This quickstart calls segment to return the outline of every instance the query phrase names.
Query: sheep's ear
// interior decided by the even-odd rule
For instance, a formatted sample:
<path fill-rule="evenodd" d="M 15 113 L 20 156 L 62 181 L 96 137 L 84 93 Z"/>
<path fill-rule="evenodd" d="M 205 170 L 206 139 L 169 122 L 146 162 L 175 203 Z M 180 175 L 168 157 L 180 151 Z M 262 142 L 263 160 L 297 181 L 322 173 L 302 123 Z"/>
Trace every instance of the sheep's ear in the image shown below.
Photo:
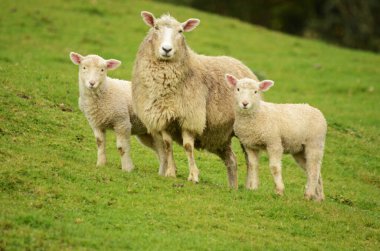
<path fill-rule="evenodd" d="M 83 59 L 84 57 L 78 53 L 72 52 L 70 54 L 70 58 L 73 63 L 77 65 L 79 65 Z"/>
<path fill-rule="evenodd" d="M 145 11 L 142 11 L 141 14 L 142 17 L 144 22 L 149 26 L 152 27 L 154 27 L 155 23 L 155 18 L 153 14 L 149 12 Z"/>
<path fill-rule="evenodd" d="M 107 69 L 109 70 L 113 70 L 117 68 L 121 65 L 121 61 L 114 59 L 110 59 L 106 61 L 107 65 Z"/>
<path fill-rule="evenodd" d="M 264 80 L 260 82 L 259 85 L 259 90 L 264 92 L 270 89 L 274 84 L 275 83 L 271 80 Z"/>
<path fill-rule="evenodd" d="M 237 87 L 236 86 L 238 80 L 232 75 L 228 74 L 226 74 L 225 77 L 226 80 L 228 84 L 229 84 L 233 87 Z"/>
<path fill-rule="evenodd" d="M 192 18 L 190 19 L 189 19 L 181 24 L 184 31 L 187 32 L 191 31 L 197 27 L 200 23 L 200 21 L 201 20 Z"/>

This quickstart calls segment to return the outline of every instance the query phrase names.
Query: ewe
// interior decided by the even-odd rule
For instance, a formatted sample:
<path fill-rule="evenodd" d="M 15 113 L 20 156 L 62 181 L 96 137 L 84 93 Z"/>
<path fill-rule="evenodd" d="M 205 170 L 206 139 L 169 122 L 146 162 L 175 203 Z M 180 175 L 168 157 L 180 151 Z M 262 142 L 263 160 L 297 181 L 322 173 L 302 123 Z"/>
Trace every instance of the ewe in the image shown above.
<path fill-rule="evenodd" d="M 160 153 L 161 164 L 159 174 L 167 176 L 176 176 L 176 170 L 172 150 L 172 139 L 183 145 L 187 155 L 190 171 L 188 180 L 198 182 L 199 171 L 196 165 L 194 157 L 194 147 L 205 149 L 218 155 L 224 162 L 227 168 L 230 187 L 237 187 L 237 168 L 236 159 L 231 147 L 231 139 L 233 135 L 234 111 L 232 106 L 233 102 L 233 91 L 225 84 L 224 76 L 228 71 L 240 77 L 257 78 L 246 66 L 236 59 L 224 56 L 214 57 L 199 55 L 194 52 L 187 46 L 183 33 L 193 30 L 199 23 L 199 19 L 190 19 L 181 23 L 169 15 L 165 15 L 157 19 L 150 12 L 142 12 L 141 14 L 145 23 L 151 28 L 140 46 L 134 67 L 132 82 L 132 89 L 133 103 L 136 113 L 152 135 L 164 145 L 164 152 Z"/>
<path fill-rule="evenodd" d="M 133 112 L 132 107 L 131 84 L 129 81 L 114 79 L 107 77 L 107 71 L 115 69 L 122 63 L 120 61 L 113 59 L 106 60 L 99 56 L 93 55 L 83 56 L 77 53 L 71 52 L 70 58 L 74 64 L 79 65 L 79 107 L 86 117 L 94 133 L 98 147 L 97 166 L 106 164 L 105 143 L 105 135 L 106 129 L 112 129 L 115 131 L 117 140 L 117 147 L 121 156 L 122 170 L 130 172 L 133 168 L 133 164 L 130 155 L 130 137 L 131 133 L 137 135 L 140 142 L 158 152 L 157 147 L 153 139 L 147 132 L 145 127 Z"/>
<path fill-rule="evenodd" d="M 314 199 L 320 201 L 324 199 L 321 171 L 321 164 L 323 156 L 327 126 L 326 121 L 322 113 L 317 109 L 306 104 L 275 104 L 262 101 L 260 97 L 260 92 L 267 91 L 274 83 L 270 80 L 266 80 L 259 82 L 253 79 L 245 78 L 239 80 L 232 75 L 226 74 L 226 81 L 235 89 L 235 106 L 236 114 L 234 126 L 234 130 L 245 150 L 247 162 L 247 174 L 246 187 L 249 189 L 257 189 L 259 184 L 258 172 L 259 152 L 262 149 L 268 152 L 271 171 L 275 182 L 277 194 L 282 195 L 284 191 L 284 186 L 281 173 L 281 160 L 283 153 L 290 153 L 301 167 L 306 171 L 307 177 L 307 182 L 305 196 L 308 199 Z"/>

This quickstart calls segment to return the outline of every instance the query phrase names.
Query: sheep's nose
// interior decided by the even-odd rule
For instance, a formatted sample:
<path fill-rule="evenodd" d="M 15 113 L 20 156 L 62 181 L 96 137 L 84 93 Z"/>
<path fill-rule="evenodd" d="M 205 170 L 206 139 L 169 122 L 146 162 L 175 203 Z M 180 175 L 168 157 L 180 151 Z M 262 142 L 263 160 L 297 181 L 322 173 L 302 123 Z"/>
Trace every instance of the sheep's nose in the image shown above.
<path fill-rule="evenodd" d="M 244 101 L 243 100 L 242 104 L 245 108 L 248 104 L 248 102 Z"/>
<path fill-rule="evenodd" d="M 164 47 L 163 45 L 162 49 L 166 52 L 164 53 L 168 53 L 173 49 L 169 47 Z"/>
<path fill-rule="evenodd" d="M 95 85 L 95 81 L 89 81 L 89 83 L 92 87 L 93 86 Z"/>

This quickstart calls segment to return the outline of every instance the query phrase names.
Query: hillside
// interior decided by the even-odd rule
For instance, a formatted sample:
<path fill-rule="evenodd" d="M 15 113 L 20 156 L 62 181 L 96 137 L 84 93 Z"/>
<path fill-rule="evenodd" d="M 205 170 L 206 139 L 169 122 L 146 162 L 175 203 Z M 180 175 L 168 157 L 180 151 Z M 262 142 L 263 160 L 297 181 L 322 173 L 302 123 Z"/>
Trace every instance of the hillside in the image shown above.
<path fill-rule="evenodd" d="M 380 244 L 380 66 L 379 54 L 338 48 L 321 42 L 301 39 L 270 31 L 235 20 L 205 13 L 186 8 L 149 1 L 65 1 L 53 0 L 21 1 L 2 0 L 0 6 L 0 250 L 231 250 L 273 249 L 355 250 L 379 250 Z M 239 59 L 261 76 L 275 81 L 276 85 L 265 95 L 266 100 L 276 102 L 308 103 L 319 108 L 326 116 L 329 126 L 323 169 L 326 200 L 322 203 L 303 201 L 303 191 L 306 180 L 305 175 L 288 155 L 283 160 L 283 176 L 286 189 L 283 197 L 275 196 L 266 154 L 262 154 L 260 165 L 261 188 L 254 192 L 244 189 L 246 169 L 243 155 L 237 140 L 233 143 L 238 157 L 239 173 L 239 189 L 232 192 L 227 186 L 226 171 L 222 162 L 214 155 L 201 151 L 195 153 L 200 172 L 200 184 L 195 185 L 186 181 L 188 172 L 186 157 L 181 147 L 175 146 L 175 157 L 178 169 L 178 178 L 158 177 L 158 164 L 154 154 L 133 139 L 132 155 L 136 168 L 131 174 L 121 171 L 113 133 L 108 133 L 107 148 L 108 164 L 103 168 L 96 168 L 96 144 L 88 123 L 77 107 L 78 90 L 77 69 L 69 59 L 69 51 L 75 51 L 84 55 L 94 53 L 109 58 L 115 58 L 124 62 L 120 68 L 110 73 L 111 77 L 130 79 L 136 51 L 148 29 L 140 17 L 140 10 L 148 10 L 158 16 L 168 12 L 182 22 L 193 16 L 201 20 L 200 26 L 186 36 L 188 43 L 195 52 L 210 55 L 228 55 Z"/>

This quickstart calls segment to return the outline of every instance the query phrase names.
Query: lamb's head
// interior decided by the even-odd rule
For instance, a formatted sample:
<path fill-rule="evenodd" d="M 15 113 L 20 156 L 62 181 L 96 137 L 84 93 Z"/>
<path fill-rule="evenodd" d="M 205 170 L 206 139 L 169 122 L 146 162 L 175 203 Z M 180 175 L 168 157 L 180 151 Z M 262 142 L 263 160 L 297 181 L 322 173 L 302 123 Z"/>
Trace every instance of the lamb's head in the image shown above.
<path fill-rule="evenodd" d="M 264 80 L 260 82 L 249 78 L 238 79 L 232 75 L 226 73 L 225 77 L 226 81 L 230 86 L 234 87 L 235 95 L 236 108 L 243 112 L 248 112 L 253 109 L 258 107 L 260 103 L 261 99 L 260 93 L 268 90 L 275 83 L 271 80 Z"/>
<path fill-rule="evenodd" d="M 149 41 L 152 45 L 151 47 L 153 55 L 160 60 L 164 60 L 168 61 L 177 59 L 184 55 L 186 51 L 186 45 L 184 36 L 182 32 L 188 32 L 194 29 L 200 22 L 200 20 L 191 18 L 186 21 L 182 23 L 179 22 L 174 18 L 169 15 L 164 15 L 159 18 L 155 18 L 153 14 L 149 12 L 143 11 L 141 15 L 144 21 L 151 29 L 148 35 L 149 36 Z"/>
<path fill-rule="evenodd" d="M 107 76 L 107 71 L 115 69 L 122 63 L 118 60 L 112 59 L 106 60 L 99 56 L 95 55 L 91 55 L 83 56 L 74 52 L 70 52 L 70 58 L 74 64 L 79 65 L 79 74 L 80 84 L 87 88 L 91 90 L 95 90 L 101 86 L 104 82 Z"/>

